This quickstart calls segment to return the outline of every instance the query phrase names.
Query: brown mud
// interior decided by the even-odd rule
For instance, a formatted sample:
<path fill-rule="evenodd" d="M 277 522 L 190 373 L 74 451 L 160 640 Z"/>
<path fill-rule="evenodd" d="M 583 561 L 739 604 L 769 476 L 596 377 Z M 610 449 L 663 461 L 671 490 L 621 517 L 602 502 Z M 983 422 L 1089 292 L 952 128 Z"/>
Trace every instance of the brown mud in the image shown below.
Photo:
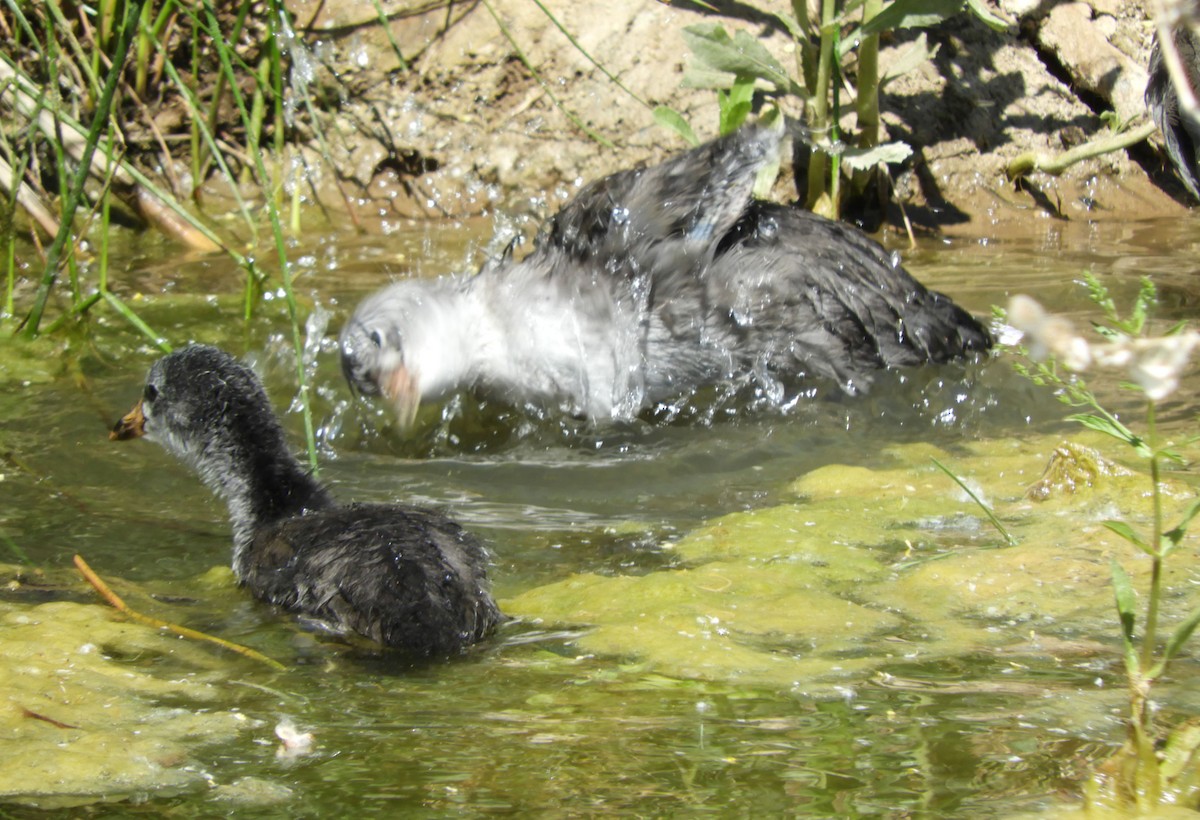
<path fill-rule="evenodd" d="M 679 136 L 654 123 L 651 107 L 666 104 L 685 114 L 703 139 L 716 133 L 717 109 L 714 92 L 680 87 L 689 56 L 681 31 L 689 25 L 711 21 L 752 33 L 788 68 L 796 65 L 792 40 L 770 12 L 789 13 L 790 2 L 648 3 L 630 0 L 602 3 L 535 3 L 524 0 L 439 3 L 383 2 L 390 38 L 372 4 L 294 0 L 287 5 L 308 48 L 320 65 L 310 88 L 320 88 L 335 139 L 328 140 L 331 163 L 319 158 L 315 142 L 299 151 L 307 170 L 308 194 L 336 217 L 349 206 L 369 228 L 412 218 L 460 217 L 485 213 L 494 207 L 540 215 L 551 212 L 583 183 L 622 167 L 656 160 L 685 147 Z M 1002 0 L 987 7 L 1011 25 L 997 33 L 966 12 L 925 32 L 937 52 L 932 60 L 887 84 L 881 98 L 886 140 L 904 140 L 914 148 L 913 157 L 894 173 L 895 199 L 918 226 L 971 235 L 994 234 L 1034 219 L 1087 221 L 1154 217 L 1177 213 L 1190 203 L 1163 160 L 1158 135 L 1132 148 L 1082 162 L 1058 177 L 1038 172 L 1016 183 L 1005 176 L 1007 163 L 1024 152 L 1056 154 L 1111 132 L 1101 113 L 1115 111 L 1120 121 L 1145 122 L 1143 95 L 1153 25 L 1141 4 L 1116 0 L 1057 2 Z M 911 46 L 919 32 L 907 29 L 883 38 L 880 65 L 885 67 Z M 785 101 L 786 114 L 802 118 L 798 100 Z"/>

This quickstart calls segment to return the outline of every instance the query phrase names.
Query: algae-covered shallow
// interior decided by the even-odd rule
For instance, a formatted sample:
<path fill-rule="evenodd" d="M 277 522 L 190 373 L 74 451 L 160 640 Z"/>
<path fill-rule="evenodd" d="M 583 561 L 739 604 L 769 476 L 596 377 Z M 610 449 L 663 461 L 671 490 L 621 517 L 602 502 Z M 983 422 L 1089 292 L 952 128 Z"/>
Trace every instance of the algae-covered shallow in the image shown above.
<path fill-rule="evenodd" d="M 294 248 L 310 338 L 323 477 L 343 499 L 437 504 L 490 542 L 496 595 L 513 619 L 492 642 L 456 660 L 411 668 L 344 647 L 255 602 L 232 581 L 225 512 L 187 470 L 150 443 L 110 444 L 105 431 L 134 400 L 153 354 L 112 314 L 51 340 L 0 345 L 0 798 L 9 817 L 87 804 L 90 815 L 340 816 L 349 812 L 431 817 L 452 813 L 989 817 L 1043 809 L 1078 794 L 1087 771 L 1122 741 L 1123 679 L 1108 576 L 1115 555 L 1141 584 L 1147 565 L 1101 523 L 1116 516 L 1146 524 L 1149 479 L 1129 454 L 1065 421 L 1065 408 L 1012 373 L 1008 361 L 895 375 L 865 399 L 824 398 L 789 413 L 649 420 L 616 428 L 534 417 L 463 398 L 424 411 L 411 438 L 400 437 L 380 408 L 354 402 L 342 382 L 331 340 L 357 299 L 394 275 L 456 270 L 488 238 L 487 225 L 453 226 L 375 240 L 317 236 Z M 1183 225 L 1137 223 L 1073 232 L 1052 224 L 1038 237 L 985 243 L 957 240 L 904 254 L 912 272 L 980 314 L 1023 291 L 1083 321 L 1095 314 L 1075 278 L 1088 267 L 1124 298 L 1145 274 L 1160 282 L 1164 325 L 1194 313 L 1195 219 Z M 282 308 L 273 298 L 248 328 L 239 320 L 238 274 L 214 261 L 131 260 L 123 294 L 170 341 L 213 341 L 252 361 L 301 447 Z M 131 621 L 102 602 L 71 567 L 77 552 L 137 611 L 249 646 L 287 665 L 284 670 Z M 1200 570 L 1191 541 L 1169 563 L 1167 622 L 1193 608 Z M 1191 650 L 1157 691 L 1167 721 L 1200 709 Z M 1196 412 L 1193 378 L 1161 411 L 1168 432 L 1186 439 Z M 1166 475 L 1168 520 L 1195 497 L 1190 467 Z M 989 503 L 1018 542 L 1010 547 L 935 458 Z M 1138 404 L 1111 390 L 1105 397 L 1136 425 Z M 291 725 L 314 745 L 284 740 Z"/>

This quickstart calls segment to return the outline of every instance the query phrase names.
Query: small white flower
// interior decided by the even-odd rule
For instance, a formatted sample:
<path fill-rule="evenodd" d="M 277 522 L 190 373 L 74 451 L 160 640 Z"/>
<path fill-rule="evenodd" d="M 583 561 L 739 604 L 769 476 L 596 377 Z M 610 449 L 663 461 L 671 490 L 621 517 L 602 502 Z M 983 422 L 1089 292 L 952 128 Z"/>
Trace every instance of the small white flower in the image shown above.
<path fill-rule="evenodd" d="M 1179 378 L 1189 362 L 1192 351 L 1200 344 L 1200 334 L 1192 331 L 1167 337 L 1135 340 L 1133 345 L 1136 357 L 1129 369 L 1129 377 L 1142 387 L 1149 398 L 1156 401 L 1165 398 L 1178 387 Z"/>
<path fill-rule="evenodd" d="M 1090 345 L 1087 340 L 1077 335 L 1067 319 L 1049 314 L 1032 297 L 1017 295 L 1009 299 L 1008 320 L 1013 327 L 1022 333 L 1031 358 L 1038 362 L 1051 355 L 1069 369 L 1081 372 L 1094 363 L 1105 367 L 1126 369 L 1130 379 L 1138 384 L 1151 400 L 1158 401 L 1168 396 L 1178 387 L 1179 379 L 1189 362 L 1193 350 L 1200 346 L 1200 333 L 1194 331 L 1163 337 L 1133 339 L 1122 335 L 1110 343 Z"/>
<path fill-rule="evenodd" d="M 1047 313 L 1037 301 L 1027 296 L 1019 294 L 1010 299 L 1007 313 L 1010 324 L 1024 335 L 1031 359 L 1039 362 L 1052 355 L 1068 368 L 1077 371 L 1085 370 L 1091 363 L 1092 355 L 1088 341 L 1077 334 L 1068 319 Z"/>
<path fill-rule="evenodd" d="M 290 718 L 285 717 L 278 722 L 274 730 L 276 735 L 282 743 L 276 750 L 276 758 L 288 760 L 307 755 L 313 751 L 314 735 L 310 732 L 301 733 Z"/>

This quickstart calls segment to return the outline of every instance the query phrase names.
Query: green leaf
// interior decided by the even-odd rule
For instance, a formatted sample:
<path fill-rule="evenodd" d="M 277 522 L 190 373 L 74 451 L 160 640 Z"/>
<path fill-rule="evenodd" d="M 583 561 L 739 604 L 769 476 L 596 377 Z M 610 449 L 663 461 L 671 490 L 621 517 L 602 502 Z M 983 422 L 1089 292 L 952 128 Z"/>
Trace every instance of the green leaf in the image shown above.
<path fill-rule="evenodd" d="M 936 458 L 930 457 L 933 464 L 955 482 L 976 504 L 984 513 L 1010 546 L 1017 545 L 1017 541 L 1002 524 L 989 506 L 966 484 L 964 480 Z"/>
<path fill-rule="evenodd" d="M 1200 757 L 1200 722 L 1195 718 L 1190 718 L 1180 725 L 1170 730 L 1161 753 L 1161 772 L 1165 781 L 1169 782 L 1173 794 L 1196 794 L 1200 772 L 1197 762 Z"/>
<path fill-rule="evenodd" d="M 1174 631 L 1166 645 L 1162 659 L 1154 668 L 1151 673 L 1151 677 L 1155 678 L 1162 674 L 1170 660 L 1177 655 L 1200 623 L 1200 606 L 1191 612 L 1188 616 Z"/>
<path fill-rule="evenodd" d="M 849 0 L 840 6 L 839 20 L 840 24 L 846 22 L 847 18 L 855 12 L 865 4 L 865 0 Z"/>
<path fill-rule="evenodd" d="M 1115 418 L 1088 413 L 1068 415 L 1068 420 L 1077 422 L 1091 430 L 1103 433 L 1128 444 L 1136 448 L 1145 446 L 1141 439 Z M 1146 447 L 1146 455 L 1149 456 L 1149 449 Z"/>
<path fill-rule="evenodd" d="M 724 135 L 731 133 L 743 124 L 751 112 L 755 82 L 753 78 L 739 76 L 727 92 L 717 91 L 719 114 L 719 134 Z"/>
<path fill-rule="evenodd" d="M 686 68 L 680 85 L 685 88 L 706 89 L 730 89 L 736 81 L 736 75 L 725 72 L 712 70 L 693 63 Z"/>
<path fill-rule="evenodd" d="M 1168 447 L 1165 447 L 1156 452 L 1158 456 L 1179 466 L 1184 466 L 1187 462 L 1183 455 L 1176 450 Z"/>
<path fill-rule="evenodd" d="M 1130 318 L 1124 325 L 1123 329 L 1130 335 L 1136 336 L 1141 334 L 1150 310 L 1156 302 L 1156 289 L 1152 280 L 1147 277 L 1143 276 L 1140 281 L 1139 291 L 1135 298 Z"/>
<path fill-rule="evenodd" d="M 1111 320 L 1117 319 L 1117 314 L 1115 306 L 1106 286 L 1093 274 L 1091 270 L 1087 269 L 1082 272 L 1083 283 L 1088 291 L 1089 297 L 1105 314 Z"/>
<path fill-rule="evenodd" d="M 919 66 L 936 56 L 940 48 L 940 44 L 935 44 L 931 49 L 928 45 L 926 32 L 921 32 L 911 46 L 884 67 L 878 85 L 880 89 L 884 88 L 889 82 L 914 70 Z"/>
<path fill-rule="evenodd" d="M 779 174 L 782 158 L 780 152 L 775 152 L 774 158 L 758 170 L 753 190 L 753 196 L 758 199 L 767 199 Z M 782 114 L 776 106 L 772 106 L 760 114 L 758 121 L 759 126 L 775 126 Z"/>
<path fill-rule="evenodd" d="M 701 143 L 694 131 L 683 115 L 668 106 L 660 105 L 653 110 L 653 117 L 657 123 L 677 133 L 691 146 L 697 146 Z"/>
<path fill-rule="evenodd" d="M 1127 671 L 1132 678 L 1141 671 L 1134 642 L 1136 595 L 1133 590 L 1129 576 L 1115 559 L 1111 562 L 1111 572 L 1115 602 L 1121 625 Z"/>
<path fill-rule="evenodd" d="M 986 25 L 996 31 L 1007 31 L 1009 27 L 1008 23 L 1004 20 L 992 14 L 990 10 L 983 4 L 982 0 L 967 0 L 968 9 L 981 21 Z"/>
<path fill-rule="evenodd" d="M 911 147 L 902 142 L 892 142 L 868 148 L 846 148 L 841 154 L 843 164 L 853 170 L 864 170 L 872 168 L 880 163 L 899 164 L 909 157 L 912 153 Z"/>
<path fill-rule="evenodd" d="M 773 16 L 786 28 L 794 41 L 801 41 L 807 39 L 811 32 L 807 18 L 799 20 L 786 13 L 777 13 Z"/>
<path fill-rule="evenodd" d="M 778 91 L 795 93 L 795 85 L 782 66 L 756 38 L 742 30 L 738 30 L 731 39 L 721 24 L 707 23 L 686 27 L 683 31 L 683 37 L 692 52 L 698 66 L 702 71 L 721 72 L 734 75 L 739 78 L 750 77 L 764 80 L 774 86 Z"/>
<path fill-rule="evenodd" d="M 1134 531 L 1129 525 L 1122 521 L 1114 520 L 1109 520 L 1102 523 L 1106 528 L 1123 538 L 1148 555 L 1154 555 L 1152 548 L 1143 541 Z"/>
<path fill-rule="evenodd" d="M 1200 511 L 1200 498 L 1196 498 L 1185 512 L 1179 523 L 1175 528 L 1163 533 L 1163 537 L 1168 541 L 1171 549 L 1176 548 L 1186 534 L 1187 528 L 1192 520 Z"/>
<path fill-rule="evenodd" d="M 894 0 L 862 27 L 859 33 L 861 37 L 907 28 L 926 28 L 942 22 L 963 10 L 965 0 Z"/>

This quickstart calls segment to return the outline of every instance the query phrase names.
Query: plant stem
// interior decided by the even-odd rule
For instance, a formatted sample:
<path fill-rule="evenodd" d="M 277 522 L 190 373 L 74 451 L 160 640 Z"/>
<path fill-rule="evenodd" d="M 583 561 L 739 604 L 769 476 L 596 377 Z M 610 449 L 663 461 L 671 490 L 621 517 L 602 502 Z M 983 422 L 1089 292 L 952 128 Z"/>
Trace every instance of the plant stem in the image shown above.
<path fill-rule="evenodd" d="M 610 149 L 614 148 L 613 143 L 583 122 L 577 115 L 568 109 L 564 105 L 553 92 L 550 83 L 544 79 L 534 66 L 489 0 L 482 0 L 484 6 L 495 21 L 502 34 L 509 43 L 517 57 L 523 64 L 551 101 L 571 122 L 589 137 L 601 145 Z"/>
<path fill-rule="evenodd" d="M 1100 138 L 1053 156 L 1033 151 L 1023 153 L 1012 160 L 1006 168 L 1006 174 L 1011 181 L 1037 171 L 1057 176 L 1080 161 L 1120 150 L 1143 141 L 1157 130 L 1157 126 L 1152 122 L 1147 122 L 1138 127 L 1121 133 Z"/>
<path fill-rule="evenodd" d="M 1149 459 L 1152 484 L 1153 521 L 1151 537 L 1152 557 L 1151 582 L 1142 649 L 1142 670 L 1148 670 L 1152 667 L 1156 646 L 1156 637 L 1158 614 L 1161 597 L 1161 584 L 1163 557 L 1162 524 L 1162 502 L 1159 481 L 1159 463 L 1155 422 L 1156 402 L 1150 399 L 1147 403 L 1147 443 L 1151 451 Z"/>
<path fill-rule="evenodd" d="M 101 132 L 107 127 L 113 99 L 132 40 L 138 18 L 145 0 L 128 0 L 117 47 L 88 132 L 83 152 L 63 210 L 65 217 L 47 255 L 46 266 L 36 294 L 33 307 L 27 317 L 21 332 L 27 339 L 35 338 L 52 288 L 57 277 L 59 261 L 73 228 L 71 218 L 78 206 L 89 172 L 91 163 Z"/>
<path fill-rule="evenodd" d="M 858 146 L 866 149 L 878 145 L 880 124 L 878 96 L 878 68 L 879 34 L 864 37 L 858 49 L 858 68 L 856 88 L 856 116 L 858 131 Z M 865 0 L 862 21 L 864 27 L 883 10 L 883 0 Z"/>
<path fill-rule="evenodd" d="M 878 57 L 879 53 L 879 34 L 864 37 L 858 48 L 858 64 L 855 106 L 858 133 L 856 143 L 859 148 L 872 148 L 878 145 L 880 140 L 879 79 Z M 852 189 L 857 196 L 863 194 L 877 173 L 881 173 L 879 166 L 852 172 L 851 179 Z M 862 21 L 864 27 L 883 10 L 883 0 L 865 0 Z"/>
<path fill-rule="evenodd" d="M 534 4 L 538 7 L 569 41 L 573 47 L 599 70 L 615 85 L 634 100 L 648 109 L 653 108 L 646 101 L 628 88 L 600 62 L 591 56 L 578 41 L 563 25 L 540 0 L 533 0 Z M 401 56 L 402 67 L 407 68 Z M 390 38 L 390 29 L 387 29 Z M 377 4 L 378 0 L 374 0 Z"/>
<path fill-rule="evenodd" d="M 813 108 L 809 123 L 814 139 L 828 138 L 829 124 L 829 101 L 833 62 L 837 58 L 834 46 L 836 35 L 836 0 L 822 0 L 820 49 L 819 53 L 816 86 L 812 91 Z M 807 208 L 814 208 L 826 191 L 827 153 L 814 145 L 811 150 L 811 157 L 808 172 Z"/>
<path fill-rule="evenodd" d="M 273 237 L 290 325 L 296 368 L 297 383 L 304 422 L 307 454 L 310 466 L 315 474 L 318 467 L 316 443 L 309 387 L 303 357 L 303 342 L 292 280 L 292 267 L 289 260 L 278 209 L 274 196 L 268 193 L 264 199 Z M 259 134 L 249 127 L 251 121 L 245 98 L 236 82 L 230 56 L 226 50 L 217 50 L 223 70 L 230 79 L 229 89 L 242 121 L 246 127 L 247 151 L 262 189 L 269 192 L 273 187 L 266 171 L 260 144 Z M 286 13 L 274 0 L 268 4 L 270 37 L 279 38 L 278 27 L 284 22 L 280 15 Z M 211 36 L 219 37 L 220 33 L 216 23 L 216 13 L 210 1 L 204 3 Z"/>
<path fill-rule="evenodd" d="M 155 629 L 166 629 L 182 637 L 210 642 L 229 650 L 265 664 L 278 671 L 287 669 L 284 665 L 248 647 L 205 633 L 145 615 L 132 609 L 95 573 L 81 556 L 77 554 L 74 557 L 75 566 L 88 583 L 112 606 L 133 620 Z"/>
<path fill-rule="evenodd" d="M 840 127 L 840 105 L 841 73 L 837 55 L 839 54 L 840 32 L 835 26 L 832 39 L 834 59 L 830 66 L 831 76 L 830 84 L 831 88 L 832 104 L 829 127 L 829 140 L 832 149 L 829 184 L 830 212 L 826 215 L 835 220 L 839 218 L 841 193 L 840 194 L 841 174 L 840 168 L 841 156 L 844 149 Z"/>
<path fill-rule="evenodd" d="M 400 70 L 406 72 L 410 71 L 410 67 L 392 31 L 390 22 L 379 0 L 372 0 L 372 4 L 376 12 L 379 23 L 385 34 L 398 61 Z"/>
<path fill-rule="evenodd" d="M 1006 529 L 992 510 L 965 482 L 965 481 L 936 458 L 931 457 L 931 461 L 943 472 L 952 479 L 985 514 L 992 524 L 1002 536 L 1007 544 L 1014 546 L 1018 543 L 1017 539 Z"/>

